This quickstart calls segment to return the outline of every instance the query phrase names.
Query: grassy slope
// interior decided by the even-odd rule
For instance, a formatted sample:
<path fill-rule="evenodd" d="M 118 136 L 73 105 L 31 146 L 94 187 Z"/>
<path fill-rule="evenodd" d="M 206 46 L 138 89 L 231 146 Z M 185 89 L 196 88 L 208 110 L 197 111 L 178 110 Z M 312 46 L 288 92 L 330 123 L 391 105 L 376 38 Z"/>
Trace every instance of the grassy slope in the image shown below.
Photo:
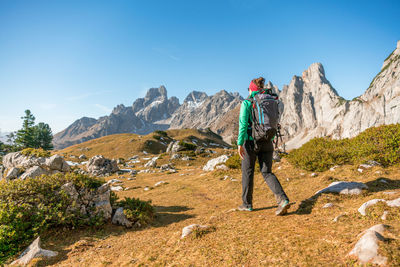
<path fill-rule="evenodd" d="M 142 155 L 144 150 L 150 153 L 158 153 L 166 150 L 167 146 L 171 139 L 166 139 L 165 145 L 153 138 L 153 133 L 143 136 L 135 134 L 126 133 L 124 134 L 120 134 L 110 135 L 84 142 L 84 143 L 74 145 L 58 151 L 54 151 L 54 153 L 62 154 L 67 157 L 72 155 L 77 156 L 84 154 L 88 157 L 100 154 L 110 158 L 128 158 L 134 155 Z M 176 140 L 183 140 L 187 141 L 192 140 L 197 140 L 199 145 L 203 142 L 207 144 L 211 142 L 225 146 L 228 145 L 210 133 L 205 133 L 192 129 L 180 129 L 178 130 L 167 130 L 168 136 Z M 153 142 L 152 149 L 148 149 L 143 146 L 147 140 Z"/>
<path fill-rule="evenodd" d="M 144 200 L 152 200 L 159 215 L 150 227 L 136 230 L 110 225 L 100 229 L 67 231 L 56 230 L 43 237 L 43 247 L 61 252 L 55 259 L 34 261 L 37 265 L 84 266 L 162 266 L 166 265 L 201 266 L 241 265 L 246 266 L 268 265 L 279 266 L 325 266 L 354 265 L 355 261 L 346 257 L 358 239 L 357 235 L 370 226 L 384 222 L 379 219 L 383 207 L 379 207 L 374 211 L 379 215 L 363 217 L 356 212 L 361 204 L 368 200 L 375 198 L 395 199 L 400 196 L 400 172 L 398 167 L 383 169 L 377 166 L 360 174 L 355 166 L 345 166 L 321 173 L 316 177 L 311 177 L 309 172 L 296 169 L 285 161 L 274 164 L 274 170 L 294 205 L 287 216 L 279 217 L 274 216 L 275 206 L 274 198 L 258 172 L 255 178 L 254 205 L 255 212 L 226 212 L 240 204 L 241 198 L 240 170 L 204 172 L 200 168 L 209 158 L 199 157 L 195 161 L 191 161 L 188 166 L 186 161 L 174 161 L 179 171 L 175 174 L 158 173 L 150 174 L 139 174 L 135 180 L 129 181 L 125 178 L 120 178 L 129 190 L 117 193 L 121 197 L 138 197 Z M 361 181 L 369 184 L 371 191 L 359 196 L 343 196 L 327 194 L 299 209 L 300 203 L 335 180 Z M 390 242 L 380 246 L 381 253 L 390 257 L 390 265 L 395 266 L 400 262 L 400 241 L 399 210 L 397 209 L 384 223 L 394 226 L 392 232 L 384 235 L 393 238 Z M 181 228 L 193 223 L 206 224 L 216 227 L 214 231 L 200 238 L 180 240 Z M 148 191 L 142 190 L 146 186 L 152 186 L 161 179 L 169 183 Z M 345 212 L 349 214 L 336 223 L 332 222 L 333 218 Z M 334 202 L 336 206 L 329 209 L 321 209 L 326 202 Z M 239 181 L 222 180 L 226 174 Z M 383 177 L 389 181 L 388 185 L 377 181 Z M 395 195 L 384 195 L 384 191 L 393 191 Z M 168 162 L 168 158 L 164 156 L 160 163 Z M 219 154 L 225 153 L 221 148 Z"/>

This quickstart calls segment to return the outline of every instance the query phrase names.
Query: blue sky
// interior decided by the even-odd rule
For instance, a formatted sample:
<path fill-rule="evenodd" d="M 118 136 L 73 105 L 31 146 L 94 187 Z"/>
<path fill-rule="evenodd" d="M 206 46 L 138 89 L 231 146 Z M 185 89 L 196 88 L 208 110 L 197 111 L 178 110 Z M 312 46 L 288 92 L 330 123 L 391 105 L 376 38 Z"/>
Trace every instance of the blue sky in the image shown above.
<path fill-rule="evenodd" d="M 82 116 L 97 117 L 107 115 L 116 104 L 131 105 L 136 98 L 143 97 L 148 88 L 165 85 L 170 96 L 176 96 L 182 101 L 191 90 L 204 91 L 211 95 L 223 89 L 245 95 L 250 80 L 261 75 L 281 87 L 290 82 L 293 75 L 300 75 L 312 62 L 320 62 L 324 65 L 327 78 L 342 97 L 350 99 L 363 93 L 374 76 L 380 71 L 383 61 L 395 48 L 400 36 L 400 1 L 344 1 L 336 0 L 314 1 L 310 0 L 286 1 L 236 0 L 206 1 L 137 1 L 131 0 L 97 1 L 40 1 L 0 0 L 0 131 L 18 130 L 22 123 L 21 117 L 26 109 L 30 109 L 36 117 L 36 121 L 49 123 L 55 134 Z"/>

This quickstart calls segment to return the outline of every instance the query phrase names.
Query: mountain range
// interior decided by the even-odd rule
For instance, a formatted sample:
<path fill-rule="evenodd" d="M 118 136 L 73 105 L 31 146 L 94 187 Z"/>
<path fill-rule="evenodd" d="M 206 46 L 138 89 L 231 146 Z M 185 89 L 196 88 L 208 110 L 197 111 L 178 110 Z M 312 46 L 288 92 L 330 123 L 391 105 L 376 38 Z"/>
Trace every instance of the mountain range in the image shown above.
<path fill-rule="evenodd" d="M 288 85 L 284 85 L 281 91 L 269 81 L 265 88 L 270 88 L 279 95 L 280 101 L 282 131 L 287 149 L 296 148 L 315 137 L 328 136 L 335 138 L 352 137 L 369 127 L 400 122 L 400 40 L 395 50 L 386 58 L 380 71 L 372 81 L 369 87 L 362 95 L 351 100 L 346 100 L 339 96 L 326 77 L 324 67 L 319 63 L 314 63 L 299 76 L 294 76 Z M 150 88 L 145 97 L 136 99 L 131 106 L 126 107 L 121 104 L 114 108 L 110 115 L 97 119 L 84 117 L 76 121 L 64 130 L 56 134 L 53 142 L 56 149 L 60 149 L 75 144 L 103 136 L 118 133 L 131 133 L 146 134 L 156 130 L 160 130 L 180 128 L 209 128 L 223 137 L 227 143 L 235 140 L 237 133 L 240 104 L 244 99 L 237 93 L 231 93 L 223 90 L 209 97 L 205 92 L 191 91 L 182 103 L 175 97 L 168 98 L 165 86 L 157 88 Z"/>

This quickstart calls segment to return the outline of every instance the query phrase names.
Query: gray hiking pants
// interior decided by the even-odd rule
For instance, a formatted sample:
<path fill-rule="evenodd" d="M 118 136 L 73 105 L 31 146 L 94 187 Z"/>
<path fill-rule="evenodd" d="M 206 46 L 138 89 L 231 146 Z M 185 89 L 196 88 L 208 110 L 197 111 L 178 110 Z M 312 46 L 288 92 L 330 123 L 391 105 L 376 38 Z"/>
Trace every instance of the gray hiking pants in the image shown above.
<path fill-rule="evenodd" d="M 252 199 L 254 183 L 254 178 L 255 164 L 257 157 L 259 162 L 261 172 L 265 181 L 271 190 L 275 195 L 277 203 L 283 200 L 289 200 L 285 193 L 280 183 L 277 178 L 272 172 L 272 168 L 273 146 L 272 142 L 265 142 L 259 145 L 259 151 L 256 153 L 254 150 L 254 141 L 247 140 L 244 144 L 245 152 L 242 162 L 242 195 L 243 205 L 249 208 L 252 207 Z"/>

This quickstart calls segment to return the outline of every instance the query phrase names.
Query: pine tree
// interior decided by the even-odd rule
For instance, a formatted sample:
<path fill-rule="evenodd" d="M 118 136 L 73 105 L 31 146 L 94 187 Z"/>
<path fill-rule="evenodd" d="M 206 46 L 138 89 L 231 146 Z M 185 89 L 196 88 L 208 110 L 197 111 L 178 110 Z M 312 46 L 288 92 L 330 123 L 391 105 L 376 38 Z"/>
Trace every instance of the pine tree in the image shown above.
<path fill-rule="evenodd" d="M 34 126 L 34 138 L 35 148 L 42 148 L 46 150 L 54 149 L 53 148 L 52 141 L 53 137 L 51 129 L 48 124 L 41 122 L 38 125 Z"/>
<path fill-rule="evenodd" d="M 30 110 L 25 110 L 25 116 L 20 118 L 23 119 L 23 124 L 22 129 L 18 130 L 16 134 L 16 138 L 15 141 L 16 145 L 21 147 L 24 148 L 31 147 L 35 147 L 34 134 L 34 126 L 35 118 L 31 112 Z"/>

